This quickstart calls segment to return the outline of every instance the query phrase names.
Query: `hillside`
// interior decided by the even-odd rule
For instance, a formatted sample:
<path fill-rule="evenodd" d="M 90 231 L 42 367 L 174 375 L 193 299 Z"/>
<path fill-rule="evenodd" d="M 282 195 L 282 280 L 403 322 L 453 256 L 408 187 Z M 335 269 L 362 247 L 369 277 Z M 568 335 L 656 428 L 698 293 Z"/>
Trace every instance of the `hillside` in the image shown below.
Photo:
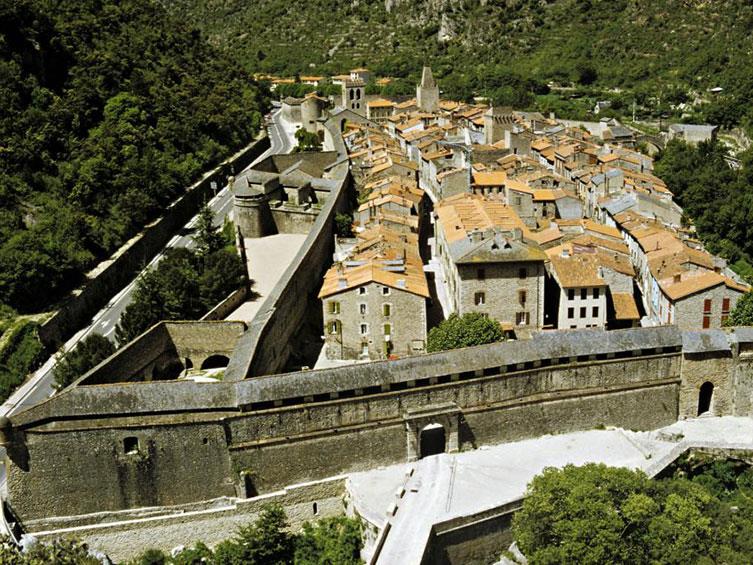
<path fill-rule="evenodd" d="M 738 123 L 744 117 L 753 76 L 749 63 L 753 44 L 749 31 L 753 25 L 753 6 L 734 0 L 422 0 L 359 0 L 345 3 L 332 0 L 293 2 L 286 0 L 161 0 L 170 10 L 203 29 L 213 43 L 237 54 L 249 70 L 284 74 L 340 72 L 363 64 L 383 75 L 415 79 L 422 63 L 431 62 L 446 94 L 464 98 L 476 93 L 492 94 L 504 84 L 515 89 L 522 80 L 526 89 L 552 81 L 632 90 L 641 104 L 652 97 L 656 106 L 684 101 L 717 86 L 725 87 L 726 99 L 709 109 L 717 122 Z"/>
<path fill-rule="evenodd" d="M 153 218 L 203 170 L 248 142 L 258 129 L 266 101 L 262 90 L 252 83 L 239 65 L 207 43 L 205 38 L 149 0 L 0 0 L 0 229 L 0 311 L 36 312 L 47 309 L 82 279 L 82 274 L 100 259 L 111 253 Z"/>

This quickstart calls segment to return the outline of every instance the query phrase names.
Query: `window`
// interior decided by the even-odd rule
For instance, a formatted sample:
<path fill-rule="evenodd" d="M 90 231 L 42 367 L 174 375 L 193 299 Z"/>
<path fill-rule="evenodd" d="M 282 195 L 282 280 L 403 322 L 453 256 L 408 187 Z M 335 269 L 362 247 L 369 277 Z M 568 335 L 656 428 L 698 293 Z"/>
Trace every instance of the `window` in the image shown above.
<path fill-rule="evenodd" d="M 385 297 L 386 296 L 390 295 L 390 288 L 385 286 L 385 287 L 382 288 L 382 293 Z"/>
<path fill-rule="evenodd" d="M 360 303 L 359 306 L 359 313 L 362 315 L 366 315 L 367 313 L 367 305 L 364 303 Z"/>
<path fill-rule="evenodd" d="M 705 299 L 704 302 L 704 314 L 710 314 L 712 309 L 712 300 L 710 299 Z"/>
<path fill-rule="evenodd" d="M 520 305 L 525 305 L 527 300 L 527 291 L 525 290 L 519 290 L 518 293 L 518 298 Z"/>
<path fill-rule="evenodd" d="M 587 310 L 586 307 L 581 307 L 580 310 L 580 318 L 585 318 L 587 314 Z"/>
<path fill-rule="evenodd" d="M 359 295 L 365 295 L 367 294 L 367 290 L 366 287 L 359 287 Z"/>
<path fill-rule="evenodd" d="M 128 455 L 139 454 L 139 442 L 137 437 L 125 437 L 123 443 L 124 453 Z"/>
<path fill-rule="evenodd" d="M 367 342 L 362 342 L 361 345 L 361 355 L 364 356 L 368 356 L 369 354 L 369 347 Z"/>
<path fill-rule="evenodd" d="M 581 300 L 583 300 L 587 299 L 587 292 L 588 292 L 586 288 L 582 288 L 580 292 L 580 296 Z"/>
<path fill-rule="evenodd" d="M 368 333 L 368 324 L 360 324 L 360 334 L 363 335 L 367 335 Z"/>
<path fill-rule="evenodd" d="M 525 268 L 520 268 L 519 271 L 519 279 L 523 279 L 527 278 L 527 269 Z"/>
<path fill-rule="evenodd" d="M 710 327 L 710 320 L 711 322 L 710 314 L 704 314 L 703 319 L 703 323 L 702 325 L 703 329 L 709 329 Z"/>
<path fill-rule="evenodd" d="M 384 317 L 389 317 L 391 314 L 391 304 L 384 304 L 383 307 L 383 313 Z"/>
<path fill-rule="evenodd" d="M 340 303 L 337 301 L 330 301 L 329 304 L 329 313 L 332 314 L 339 314 L 340 312 Z"/>
<path fill-rule="evenodd" d="M 600 289 L 598 288 L 594 288 L 593 291 L 593 297 L 594 299 L 598 299 L 600 295 Z"/>
<path fill-rule="evenodd" d="M 485 303 L 485 293 L 483 292 L 476 292 L 474 296 L 474 302 L 476 306 L 484 305 Z"/>
<path fill-rule="evenodd" d="M 519 312 L 517 313 L 516 314 L 516 325 L 528 325 L 530 322 L 530 314 L 527 312 Z"/>
<path fill-rule="evenodd" d="M 383 328 L 383 332 L 385 336 L 390 336 L 391 334 L 391 324 L 384 324 Z"/>
<path fill-rule="evenodd" d="M 570 307 L 567 312 L 568 312 L 567 317 L 570 319 L 574 318 L 574 308 Z"/>
<path fill-rule="evenodd" d="M 486 279 L 485 278 L 485 270 L 484 268 L 481 268 L 477 269 L 477 279 L 482 280 Z"/>
<path fill-rule="evenodd" d="M 573 300 L 575 299 L 575 289 L 568 289 L 568 299 L 572 301 Z"/>
<path fill-rule="evenodd" d="M 513 204 L 517 206 L 521 206 L 522 201 L 520 196 L 514 196 L 513 200 Z"/>
<path fill-rule="evenodd" d="M 723 298 L 722 305 L 722 313 L 724 314 L 728 314 L 730 310 L 730 299 L 728 298 Z"/>
<path fill-rule="evenodd" d="M 599 307 L 596 307 L 596 306 L 592 308 L 592 317 L 598 317 L 599 315 Z"/>

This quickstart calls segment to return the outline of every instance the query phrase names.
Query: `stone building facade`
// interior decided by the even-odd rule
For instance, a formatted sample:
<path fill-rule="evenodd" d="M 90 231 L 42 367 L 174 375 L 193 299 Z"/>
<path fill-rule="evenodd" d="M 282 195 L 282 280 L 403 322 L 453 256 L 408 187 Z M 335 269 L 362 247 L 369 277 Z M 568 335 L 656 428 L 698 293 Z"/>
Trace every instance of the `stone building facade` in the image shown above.
<path fill-rule="evenodd" d="M 362 286 L 330 295 L 323 299 L 323 311 L 326 355 L 328 359 L 385 359 L 392 355 L 407 356 L 421 353 L 425 350 L 426 330 L 426 296 L 396 287 L 371 282 Z"/>
<path fill-rule="evenodd" d="M 436 208 L 435 237 L 435 252 L 442 266 L 451 310 L 456 313 L 479 312 L 499 321 L 506 330 L 542 327 L 544 322 L 544 285 L 546 256 L 536 243 L 525 238 L 526 227 L 511 208 L 495 200 L 488 200 L 475 194 L 462 194 L 439 202 Z"/>

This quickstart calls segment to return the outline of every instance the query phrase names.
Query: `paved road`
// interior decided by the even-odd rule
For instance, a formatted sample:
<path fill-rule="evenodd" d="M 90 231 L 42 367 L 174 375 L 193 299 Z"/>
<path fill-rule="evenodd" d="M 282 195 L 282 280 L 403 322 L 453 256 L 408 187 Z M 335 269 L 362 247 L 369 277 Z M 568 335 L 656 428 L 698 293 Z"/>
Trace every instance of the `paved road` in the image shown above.
<path fill-rule="evenodd" d="M 55 356 L 52 356 L 25 384 L 0 407 L 0 415 L 12 415 L 49 398 L 56 391 L 53 387 Z M 135 280 L 116 295 L 110 301 L 93 319 L 89 326 L 80 331 L 63 346 L 63 351 L 68 351 L 77 345 L 79 341 L 93 333 L 98 333 L 115 342 L 115 329 L 122 314 L 131 301 L 136 284 Z M 268 133 L 270 137 L 270 148 L 265 152 L 250 166 L 272 154 L 291 152 L 295 142 L 293 137 L 295 126 L 283 121 L 278 107 L 271 115 L 271 121 L 268 126 Z M 163 257 L 167 249 L 180 247 L 191 248 L 194 244 L 192 232 L 197 219 L 195 216 L 180 232 L 171 239 L 164 251 L 157 255 L 142 272 L 154 267 Z M 222 226 L 232 207 L 233 201 L 231 192 L 226 185 L 208 204 L 214 213 L 215 225 Z M 6 479 L 4 465 L 0 465 L 0 490 Z M 0 457 L 4 455 L 4 450 L 0 450 Z"/>

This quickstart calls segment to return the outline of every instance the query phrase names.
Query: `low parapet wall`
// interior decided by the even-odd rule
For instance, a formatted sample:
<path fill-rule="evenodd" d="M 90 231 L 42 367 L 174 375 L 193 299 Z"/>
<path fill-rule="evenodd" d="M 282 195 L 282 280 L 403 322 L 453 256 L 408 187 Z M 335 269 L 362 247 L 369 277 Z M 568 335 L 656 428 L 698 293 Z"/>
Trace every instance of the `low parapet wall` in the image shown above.
<path fill-rule="evenodd" d="M 321 518 L 344 514 L 345 477 L 334 477 L 312 483 L 293 485 L 279 491 L 249 499 L 226 498 L 186 507 L 142 509 L 138 512 L 106 513 L 98 517 L 92 515 L 79 526 L 70 520 L 45 520 L 28 525 L 34 536 L 43 541 L 65 536 L 72 536 L 84 540 L 91 548 L 103 551 L 116 562 L 132 558 L 150 547 L 168 552 L 175 547 L 200 541 L 211 547 L 234 536 L 237 527 L 246 526 L 256 520 L 266 504 L 278 504 L 284 508 L 291 528 L 297 531 L 305 522 Z M 102 519 L 101 523 L 92 523 L 98 518 Z"/>

